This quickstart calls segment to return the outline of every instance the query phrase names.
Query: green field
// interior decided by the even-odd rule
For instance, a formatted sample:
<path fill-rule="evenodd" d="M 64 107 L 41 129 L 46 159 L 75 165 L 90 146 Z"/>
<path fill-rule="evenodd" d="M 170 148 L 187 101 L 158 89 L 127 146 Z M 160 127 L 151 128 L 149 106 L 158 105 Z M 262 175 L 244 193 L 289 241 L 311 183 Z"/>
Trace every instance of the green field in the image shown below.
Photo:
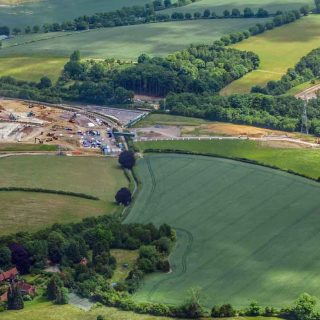
<path fill-rule="evenodd" d="M 98 315 L 103 315 L 106 320 L 167 320 L 171 318 L 159 317 L 137 314 L 130 312 L 119 311 L 113 308 L 106 308 L 102 307 L 86 312 L 72 306 L 68 305 L 61 306 L 55 305 L 50 302 L 42 302 L 40 303 L 27 303 L 27 307 L 23 310 L 15 311 L 7 311 L 1 314 L 1 320 L 18 320 L 22 319 L 27 320 L 96 320 Z M 256 320 L 262 320 L 262 316 L 261 319 Z"/>
<path fill-rule="evenodd" d="M 261 60 L 260 68 L 248 74 L 242 78 L 233 82 L 228 86 L 222 90 L 221 94 L 226 95 L 234 93 L 242 93 L 249 92 L 252 86 L 257 85 L 264 85 L 271 80 L 279 80 L 284 73 L 286 73 L 287 69 L 292 67 L 304 56 L 314 49 L 320 47 L 320 15 L 311 15 L 291 24 L 267 32 L 261 35 L 250 38 L 233 46 L 235 48 L 241 50 L 252 51 L 258 54 Z"/>
<path fill-rule="evenodd" d="M 0 234 L 24 230 L 25 225 L 29 231 L 57 222 L 63 223 L 81 219 L 86 216 L 99 215 L 115 211 L 114 196 L 119 187 L 129 185 L 122 171 L 117 164 L 116 159 L 111 159 L 87 157 L 28 156 L 19 156 L 0 159 L 0 187 L 15 187 L 38 188 L 54 190 L 60 190 L 87 194 L 99 197 L 100 201 L 89 200 L 67 196 L 37 193 L 13 192 L 0 192 L 0 215 L 2 223 L 0 225 Z"/>
<path fill-rule="evenodd" d="M 230 303 L 238 307 L 246 307 L 251 300 L 256 300 L 262 305 L 271 305 L 277 307 L 287 306 L 302 292 L 319 295 L 320 278 L 318 274 L 320 256 L 317 250 L 320 237 L 318 230 L 319 216 L 319 184 L 299 177 L 275 170 L 225 159 L 186 155 L 146 155 L 138 162 L 137 172 L 142 182 L 142 189 L 126 222 L 154 223 L 158 225 L 162 223 L 168 223 L 177 230 L 178 240 L 170 259 L 173 273 L 149 275 L 134 297 L 139 301 L 158 301 L 170 303 L 181 303 L 190 288 L 201 288 L 205 298 L 204 303 L 208 308 L 215 304 Z"/>
<path fill-rule="evenodd" d="M 198 125 L 210 123 L 210 121 L 207 121 L 202 119 L 187 117 L 170 115 L 166 114 L 161 114 L 151 113 L 146 117 L 142 120 L 137 123 L 134 127 L 139 128 L 147 127 L 157 125 L 161 125 L 182 126 L 198 126 Z"/>
<path fill-rule="evenodd" d="M 114 58 L 128 60 L 136 60 L 139 55 L 143 53 L 162 56 L 187 47 L 192 43 L 197 44 L 201 43 L 210 44 L 224 35 L 239 30 L 245 30 L 256 23 L 259 19 L 238 19 L 236 20 L 205 20 L 159 23 L 92 30 L 83 32 L 39 34 L 18 36 L 12 39 L 3 42 L 4 47 L 0 52 L 0 75 L 12 75 L 20 79 L 27 79 L 38 80 L 44 73 L 54 79 L 58 77 L 67 58 L 75 50 L 80 49 L 84 58 Z"/>
<path fill-rule="evenodd" d="M 258 8 L 262 8 L 267 9 L 270 13 L 274 13 L 279 10 L 287 11 L 291 9 L 298 9 L 307 4 L 313 7 L 314 3 L 312 0 L 283 0 L 279 1 L 271 0 L 201 0 L 193 3 L 187 6 L 179 8 L 173 8 L 164 11 L 168 13 L 177 11 L 178 12 L 196 12 L 198 11 L 203 12 L 206 8 L 219 14 L 222 14 L 225 9 L 231 10 L 235 8 L 242 10 L 247 7 L 257 10 Z"/>
<path fill-rule="evenodd" d="M 0 7 L 0 19 L 2 25 L 7 25 L 11 27 L 24 27 L 28 25 L 32 26 L 35 25 L 42 25 L 45 23 L 61 22 L 75 18 L 79 16 L 94 14 L 98 12 L 106 12 L 122 8 L 124 6 L 143 5 L 149 2 L 148 0 L 97 0 L 93 1 L 87 0 L 50 0 L 46 1 L 42 0 L 38 0 L 34 1 L 27 1 L 31 3 L 20 4 L 19 6 L 6 6 Z"/>
<path fill-rule="evenodd" d="M 141 151 L 148 149 L 170 149 L 204 154 L 209 153 L 224 157 L 229 157 L 244 158 L 257 161 L 263 164 L 275 166 L 284 170 L 292 170 L 298 173 L 317 179 L 320 175 L 320 168 L 319 164 L 320 160 L 320 150 L 296 148 L 273 148 L 261 142 L 243 140 L 235 141 L 218 140 L 204 141 L 195 141 L 165 141 L 143 142 L 139 142 L 134 145 Z"/>
<path fill-rule="evenodd" d="M 0 143 L 0 152 L 42 152 L 57 151 L 58 147 L 54 145 L 34 144 L 13 143 Z"/>

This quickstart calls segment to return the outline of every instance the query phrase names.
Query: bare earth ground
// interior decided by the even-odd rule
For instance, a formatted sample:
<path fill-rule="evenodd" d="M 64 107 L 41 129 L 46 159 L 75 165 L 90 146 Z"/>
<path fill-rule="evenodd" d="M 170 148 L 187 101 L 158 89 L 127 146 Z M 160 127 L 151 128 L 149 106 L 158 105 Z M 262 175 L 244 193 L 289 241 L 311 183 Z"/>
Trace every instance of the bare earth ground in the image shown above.
<path fill-rule="evenodd" d="M 143 128 L 138 128 L 134 129 L 139 139 L 166 139 L 182 137 L 207 137 L 214 136 L 256 139 L 268 139 L 268 141 L 263 141 L 263 143 L 269 146 L 277 148 L 279 147 L 298 148 L 306 147 L 309 145 L 301 143 L 301 141 L 313 143 L 318 143 L 318 139 L 313 136 L 309 136 L 296 133 L 292 133 L 275 130 L 235 124 L 215 122 L 208 122 L 208 123 L 197 125 L 172 125 L 174 126 L 166 125 L 161 125 L 157 124 Z M 293 139 L 290 141 L 284 140 L 286 139 Z M 274 136 L 275 141 L 271 141 Z M 279 140 L 283 137 L 283 141 Z"/>

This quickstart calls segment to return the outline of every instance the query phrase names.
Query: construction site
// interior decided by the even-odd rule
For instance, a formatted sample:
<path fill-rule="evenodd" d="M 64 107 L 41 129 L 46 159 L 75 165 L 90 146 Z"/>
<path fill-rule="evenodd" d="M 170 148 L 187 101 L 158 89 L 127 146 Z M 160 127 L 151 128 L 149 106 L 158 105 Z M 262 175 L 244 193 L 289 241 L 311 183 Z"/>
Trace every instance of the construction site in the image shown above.
<path fill-rule="evenodd" d="M 53 107 L 46 105 L 21 101 L 2 99 L 0 102 L 0 139 L 1 143 L 17 143 L 58 145 L 63 150 L 69 150 L 75 152 L 101 153 L 102 149 L 105 153 L 116 154 L 121 152 L 122 144 L 118 144 L 112 133 L 112 127 L 105 119 L 101 120 L 97 116 L 72 109 Z"/>

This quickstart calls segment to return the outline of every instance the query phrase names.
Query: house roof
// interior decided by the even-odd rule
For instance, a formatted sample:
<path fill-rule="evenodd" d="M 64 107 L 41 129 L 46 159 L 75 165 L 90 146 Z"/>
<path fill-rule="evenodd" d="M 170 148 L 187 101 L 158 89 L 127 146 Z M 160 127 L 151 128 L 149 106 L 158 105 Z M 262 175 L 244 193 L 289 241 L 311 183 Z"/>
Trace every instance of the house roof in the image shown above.
<path fill-rule="evenodd" d="M 17 268 L 13 268 L 5 272 L 1 273 L 0 274 L 0 282 L 3 281 L 5 281 L 14 277 L 18 275 L 18 271 Z"/>

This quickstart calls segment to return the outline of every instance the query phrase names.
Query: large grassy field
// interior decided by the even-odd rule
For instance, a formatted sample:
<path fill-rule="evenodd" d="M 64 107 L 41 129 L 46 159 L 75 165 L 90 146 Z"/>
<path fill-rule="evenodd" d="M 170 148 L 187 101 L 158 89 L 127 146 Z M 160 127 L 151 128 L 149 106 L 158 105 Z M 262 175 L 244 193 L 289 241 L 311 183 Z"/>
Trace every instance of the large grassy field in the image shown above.
<path fill-rule="evenodd" d="M 93 14 L 97 12 L 105 12 L 118 9 L 124 6 L 143 5 L 149 2 L 148 0 L 97 0 L 93 1 L 89 0 L 46 0 L 48 1 L 40 0 L 31 1 L 5 0 L 1 0 L 0 4 L 20 4 L 17 6 L 6 6 L 0 7 L 0 19 L 2 25 L 7 25 L 11 27 L 24 27 L 28 25 L 32 26 L 35 25 L 41 25 L 45 23 L 61 22 L 72 19 L 79 16 Z"/>
<path fill-rule="evenodd" d="M 0 52 L 0 75 L 12 75 L 18 78 L 37 80 L 43 75 L 47 75 L 54 79 L 58 77 L 67 58 L 75 50 L 80 49 L 84 58 L 113 58 L 128 60 L 136 60 L 139 55 L 143 53 L 163 56 L 167 54 L 187 47 L 192 43 L 201 43 L 210 44 L 225 34 L 240 30 L 245 30 L 256 23 L 258 19 L 240 19 L 236 20 L 205 20 L 158 23 L 92 30 L 84 32 L 40 34 L 19 36 L 3 42 L 3 48 Z"/>
<path fill-rule="evenodd" d="M 201 0 L 193 3 L 187 6 L 179 8 L 174 8 L 166 10 L 168 13 L 176 11 L 181 12 L 195 12 L 199 11 L 202 12 L 206 9 L 209 9 L 221 15 L 225 9 L 231 10 L 235 8 L 242 10 L 247 7 L 249 7 L 255 10 L 259 8 L 263 8 L 268 10 L 269 12 L 274 13 L 279 10 L 287 11 L 291 9 L 298 9 L 307 4 L 311 6 L 315 3 L 311 0 L 281 0 L 277 1 L 273 0 Z"/>
<path fill-rule="evenodd" d="M 320 201 L 319 197 L 320 185 L 315 182 L 279 171 L 259 166 L 224 159 L 196 156 L 164 155 L 146 155 L 138 162 L 137 172 L 142 182 L 142 188 L 126 222 L 154 223 L 158 225 L 162 223 L 168 223 L 176 229 L 178 238 L 176 246 L 170 258 L 173 273 L 151 275 L 147 277 L 143 285 L 134 296 L 137 301 L 160 301 L 170 303 L 181 303 L 190 288 L 201 288 L 205 297 L 204 303 L 208 308 L 215 304 L 229 302 L 238 307 L 245 307 L 253 300 L 257 300 L 261 305 L 285 306 L 289 304 L 302 292 L 320 295 L 320 278 L 318 274 L 320 254 L 317 249 L 320 238 L 318 227 L 320 221 L 319 210 Z"/>
<path fill-rule="evenodd" d="M 232 46 L 240 50 L 252 51 L 258 54 L 261 60 L 260 68 L 257 70 L 232 83 L 222 90 L 222 94 L 227 95 L 233 93 L 240 93 L 249 92 L 252 86 L 257 85 L 264 85 L 271 80 L 279 80 L 288 68 L 292 67 L 304 56 L 314 49 L 320 47 L 320 15 L 311 15 L 291 24 L 272 30 L 261 35 L 249 38 L 249 39 Z"/>
<path fill-rule="evenodd" d="M 114 203 L 114 196 L 118 188 L 129 185 L 122 171 L 117 164 L 116 159 L 111 159 L 87 157 L 30 156 L 20 156 L 0 159 L 0 187 L 17 187 L 38 188 L 68 191 L 88 194 L 99 197 L 100 201 L 89 200 L 66 196 L 24 192 L 0 192 L 0 217 L 2 222 L 0 226 L 0 234 L 24 230 L 27 225 L 29 231 L 37 229 L 55 222 L 69 222 L 80 219 L 86 216 L 98 215 L 113 212 L 116 207 Z"/>
<path fill-rule="evenodd" d="M 262 142 L 242 140 L 236 141 L 217 140 L 205 141 L 194 141 L 165 141 L 139 142 L 134 145 L 141 151 L 148 149 L 170 149 L 205 154 L 212 153 L 212 154 L 224 157 L 229 157 L 244 158 L 257 161 L 264 164 L 275 166 L 284 170 L 292 170 L 296 172 L 316 179 L 320 177 L 320 168 L 319 164 L 320 160 L 320 149 L 274 148 Z"/>

